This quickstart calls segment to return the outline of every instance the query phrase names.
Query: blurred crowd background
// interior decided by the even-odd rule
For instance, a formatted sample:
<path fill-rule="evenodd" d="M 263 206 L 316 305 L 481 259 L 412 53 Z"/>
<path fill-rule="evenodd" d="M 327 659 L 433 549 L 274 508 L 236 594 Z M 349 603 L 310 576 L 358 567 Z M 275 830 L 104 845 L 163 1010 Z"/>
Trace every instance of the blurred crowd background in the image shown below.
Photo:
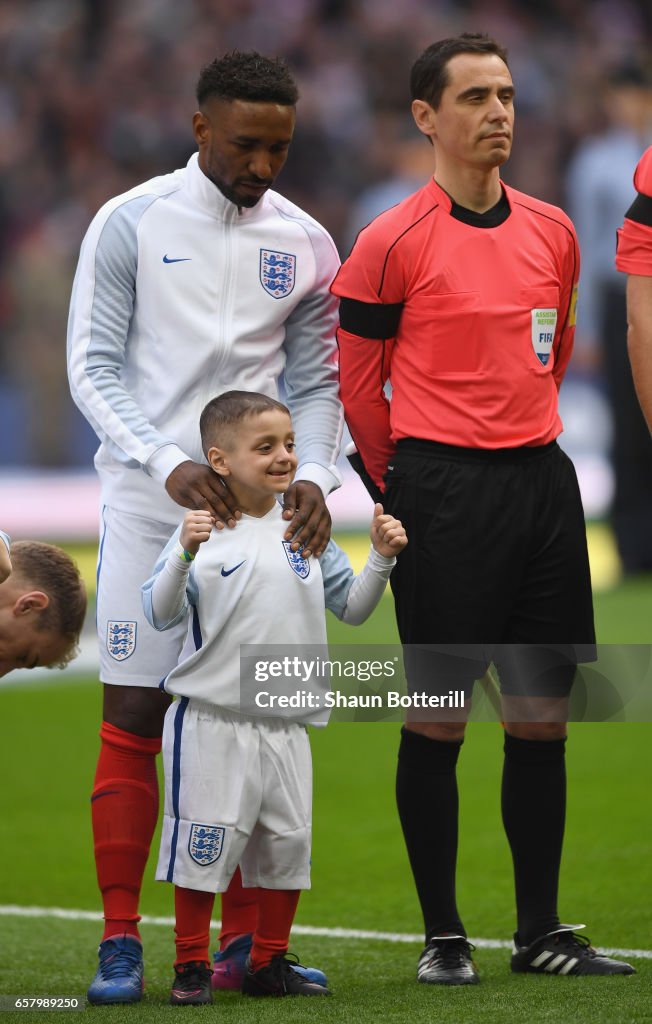
<path fill-rule="evenodd" d="M 286 57 L 298 80 L 301 93 L 295 142 L 277 187 L 328 227 L 344 258 L 360 225 L 422 184 L 431 172 L 431 150 L 414 128 L 409 112 L 408 70 L 418 53 L 435 39 L 465 31 L 486 31 L 506 45 L 517 90 L 515 147 L 503 177 L 512 185 L 565 208 L 577 221 L 586 251 L 574 376 L 588 400 L 566 407 L 577 431 L 600 449 L 609 449 L 609 416 L 599 324 L 599 302 L 606 277 L 614 284 L 613 257 L 616 229 L 633 196 L 631 177 L 638 156 L 652 140 L 652 3 L 640 0 L 267 0 L 0 0 L 0 465 L 7 467 L 90 467 L 96 438 L 69 401 L 65 370 L 65 338 L 68 300 L 80 242 L 91 217 L 105 200 L 147 178 L 183 165 L 194 148 L 190 128 L 199 67 L 233 47 Z"/>

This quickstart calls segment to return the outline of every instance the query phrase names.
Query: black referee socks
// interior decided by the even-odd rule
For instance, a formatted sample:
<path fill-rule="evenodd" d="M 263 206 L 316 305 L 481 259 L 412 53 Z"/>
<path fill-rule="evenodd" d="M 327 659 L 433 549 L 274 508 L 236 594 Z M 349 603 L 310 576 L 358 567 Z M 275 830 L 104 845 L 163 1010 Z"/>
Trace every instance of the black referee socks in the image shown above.
<path fill-rule="evenodd" d="M 456 906 L 455 891 L 455 877 L 458 835 L 458 793 L 456 775 L 456 765 L 462 741 L 446 742 L 434 740 L 403 727 L 399 751 L 396 784 L 397 805 L 409 858 L 424 919 L 427 944 L 432 936 L 447 933 L 466 935 Z"/>
<path fill-rule="evenodd" d="M 519 944 L 526 945 L 555 928 L 559 923 L 557 912 L 558 881 L 564 831 L 566 798 L 565 739 L 546 741 L 521 740 L 505 732 L 502 792 L 502 816 L 514 864 Z M 424 919 L 427 942 L 434 935 L 449 933 L 466 935 L 456 906 L 455 885 L 458 833 L 458 797 L 456 766 L 462 742 L 446 742 L 432 739 L 403 728 L 399 750 L 396 786 L 397 807 Z"/>
<path fill-rule="evenodd" d="M 514 867 L 519 944 L 527 945 L 559 925 L 557 909 L 558 882 L 564 830 L 566 800 L 565 739 L 546 741 L 524 740 L 505 733 L 502 787 L 502 814 L 504 827 L 511 849 Z"/>

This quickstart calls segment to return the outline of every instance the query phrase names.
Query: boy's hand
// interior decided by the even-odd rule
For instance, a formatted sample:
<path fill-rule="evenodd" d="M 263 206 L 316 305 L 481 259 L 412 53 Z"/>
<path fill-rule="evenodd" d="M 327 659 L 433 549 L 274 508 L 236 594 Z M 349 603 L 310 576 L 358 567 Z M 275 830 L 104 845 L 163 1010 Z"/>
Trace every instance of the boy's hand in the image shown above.
<path fill-rule="evenodd" d="M 179 540 L 182 547 L 192 555 L 196 555 L 201 544 L 209 538 L 216 519 L 211 512 L 203 510 L 194 510 L 186 513 L 181 531 Z"/>
<path fill-rule="evenodd" d="M 384 514 L 383 507 L 379 502 L 374 505 L 374 517 L 371 525 L 370 536 L 374 549 L 380 554 L 386 557 L 394 557 L 407 545 L 408 541 L 405 530 L 400 521 L 388 514 Z"/>

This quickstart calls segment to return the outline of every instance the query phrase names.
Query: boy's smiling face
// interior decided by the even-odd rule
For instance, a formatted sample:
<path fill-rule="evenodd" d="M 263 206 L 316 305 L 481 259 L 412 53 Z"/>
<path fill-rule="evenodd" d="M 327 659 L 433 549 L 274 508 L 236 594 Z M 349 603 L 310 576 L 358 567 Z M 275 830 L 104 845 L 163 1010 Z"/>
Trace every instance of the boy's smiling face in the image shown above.
<path fill-rule="evenodd" d="M 209 448 L 207 455 L 209 464 L 225 481 L 229 489 L 239 501 L 243 512 L 261 516 L 272 509 L 276 496 L 288 490 L 294 478 L 298 462 L 291 419 L 287 413 L 279 409 L 271 409 L 244 418 L 235 430 L 232 441 L 225 439 L 221 447 L 216 446 Z"/>

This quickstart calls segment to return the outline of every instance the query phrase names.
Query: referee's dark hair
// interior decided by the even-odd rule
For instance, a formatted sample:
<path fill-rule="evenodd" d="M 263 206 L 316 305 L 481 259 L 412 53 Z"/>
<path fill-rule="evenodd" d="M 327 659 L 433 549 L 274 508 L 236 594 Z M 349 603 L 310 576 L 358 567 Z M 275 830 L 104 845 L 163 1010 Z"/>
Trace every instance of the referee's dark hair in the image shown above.
<path fill-rule="evenodd" d="M 255 51 L 243 52 L 235 50 L 217 59 L 202 68 L 196 89 L 196 97 L 200 108 L 207 98 L 215 97 L 219 99 L 274 103 L 284 106 L 295 106 L 299 96 L 298 89 L 285 61 L 279 58 L 269 58 Z"/>
<path fill-rule="evenodd" d="M 438 109 L 444 89 L 449 84 L 448 63 L 451 58 L 459 54 L 494 54 L 507 64 L 507 50 L 486 34 L 476 33 L 464 33 L 459 36 L 443 39 L 432 44 L 421 54 L 412 67 L 410 79 L 411 98 L 425 101 L 434 109 Z"/>

